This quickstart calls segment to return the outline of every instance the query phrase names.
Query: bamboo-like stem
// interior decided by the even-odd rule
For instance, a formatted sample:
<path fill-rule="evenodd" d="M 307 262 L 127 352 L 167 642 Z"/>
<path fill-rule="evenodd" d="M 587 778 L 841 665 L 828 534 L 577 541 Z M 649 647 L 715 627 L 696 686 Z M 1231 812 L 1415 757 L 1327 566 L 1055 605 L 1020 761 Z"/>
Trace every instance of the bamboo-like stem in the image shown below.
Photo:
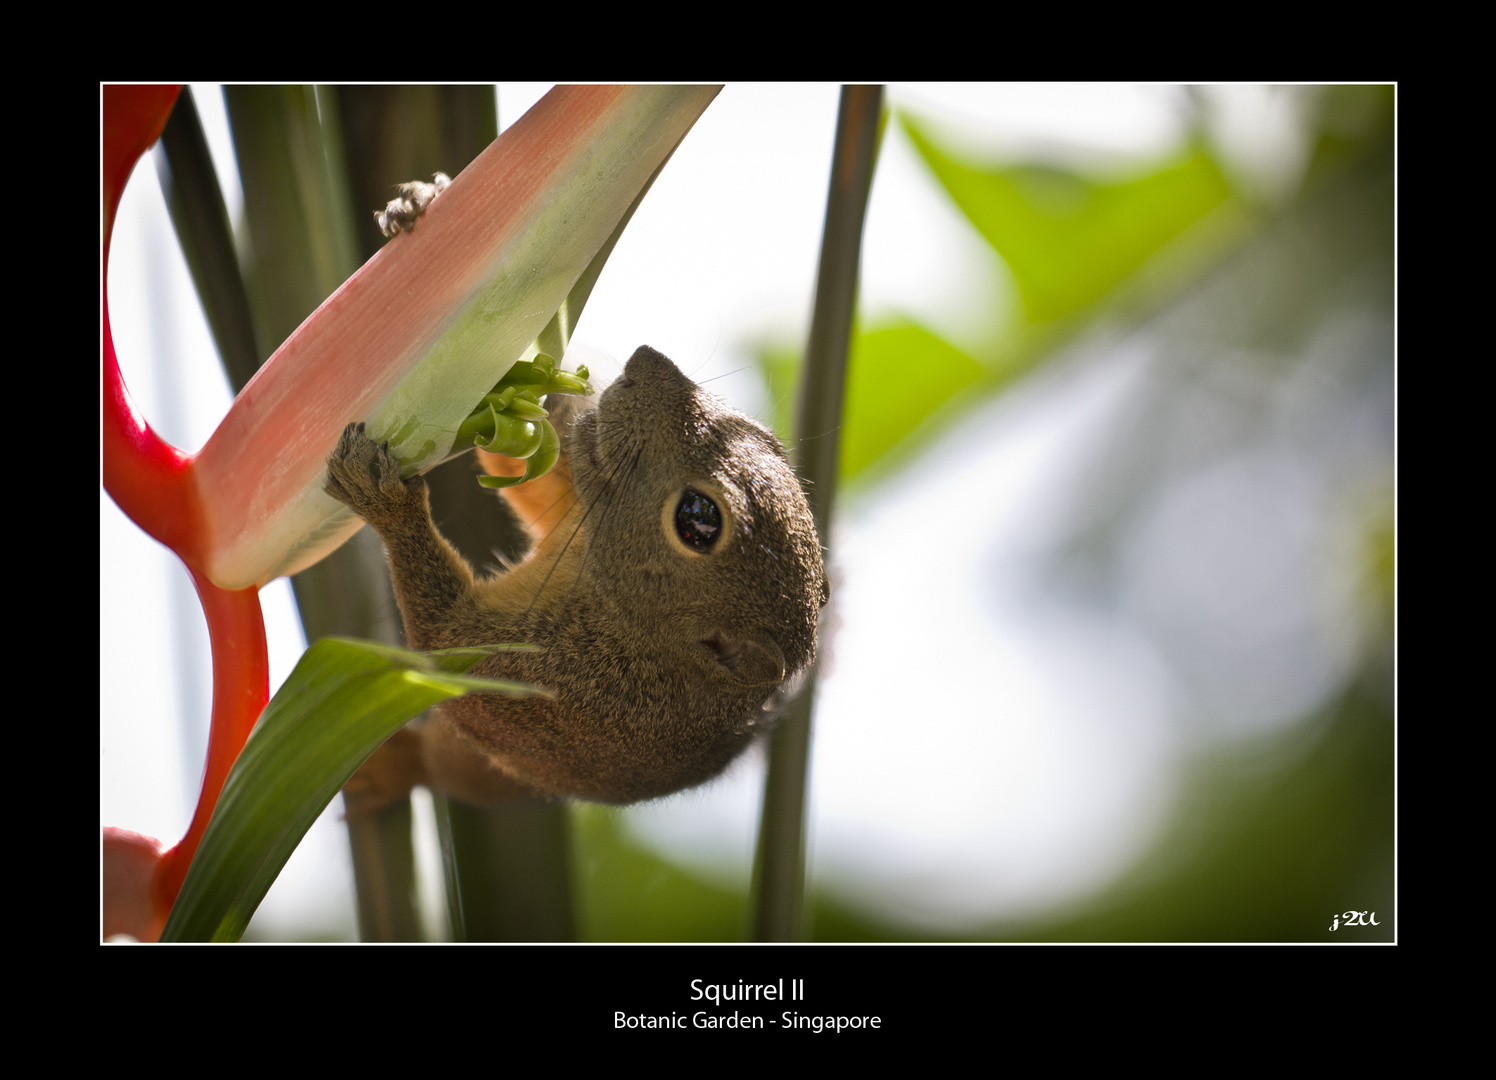
<path fill-rule="evenodd" d="M 847 360 L 855 310 L 861 241 L 879 131 L 883 95 L 881 86 L 847 86 L 842 90 L 812 322 L 803 369 L 796 429 L 796 462 L 807 484 L 810 504 L 823 545 L 828 538 L 839 463 L 840 433 Z M 813 671 L 800 695 L 790 707 L 773 736 L 755 864 L 753 937 L 762 941 L 794 941 L 804 937 L 805 798 L 815 677 Z"/>
<path fill-rule="evenodd" d="M 472 942 L 536 941 L 541 942 L 573 941 L 577 937 L 571 892 L 570 823 L 566 803 L 523 800 L 482 810 L 449 798 L 445 800 L 444 854 L 452 867 L 448 885 L 458 890 L 457 903 L 449 897 L 449 910 L 461 912 L 461 925 L 454 920 L 453 939 Z"/>
<path fill-rule="evenodd" d="M 407 942 L 424 940 L 415 885 L 418 881 L 413 840 L 413 809 L 408 796 L 367 816 L 349 816 L 346 821 L 351 849 L 360 940 L 367 942 Z"/>
<path fill-rule="evenodd" d="M 236 252 L 231 224 L 191 88 L 184 87 L 155 151 L 157 171 L 174 228 L 225 369 L 235 393 L 243 389 L 258 368 L 264 356 L 256 346 L 251 310 Z"/>

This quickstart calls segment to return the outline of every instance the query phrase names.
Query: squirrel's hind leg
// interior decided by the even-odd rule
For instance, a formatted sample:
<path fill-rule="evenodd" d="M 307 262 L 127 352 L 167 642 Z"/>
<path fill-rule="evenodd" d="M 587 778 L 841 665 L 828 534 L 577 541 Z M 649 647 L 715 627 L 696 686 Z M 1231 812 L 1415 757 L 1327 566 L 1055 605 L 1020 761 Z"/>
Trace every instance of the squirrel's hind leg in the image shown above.
<path fill-rule="evenodd" d="M 368 439 L 362 423 L 347 425 L 327 464 L 328 478 L 324 490 L 370 524 L 385 544 L 395 593 L 405 624 L 408 644 L 422 650 L 472 643 L 448 641 L 444 632 L 472 591 L 474 577 L 468 564 L 436 529 L 431 518 L 426 482 L 419 475 L 402 481 L 398 462 L 388 449 Z"/>

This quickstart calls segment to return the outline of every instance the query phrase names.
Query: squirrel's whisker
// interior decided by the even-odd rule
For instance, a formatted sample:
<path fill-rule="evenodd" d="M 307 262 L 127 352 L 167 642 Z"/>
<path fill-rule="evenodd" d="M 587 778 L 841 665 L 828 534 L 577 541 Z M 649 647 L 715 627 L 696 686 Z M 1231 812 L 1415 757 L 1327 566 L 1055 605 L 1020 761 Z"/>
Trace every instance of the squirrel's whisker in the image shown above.
<path fill-rule="evenodd" d="M 775 400 L 773 404 L 768 410 L 771 414 L 778 412 L 783 404 L 791 395 L 790 393 L 785 393 Z M 754 414 L 754 418 L 767 426 L 769 423 L 762 414 L 763 410 L 758 413 Z"/>
<path fill-rule="evenodd" d="M 636 449 L 627 472 L 616 485 L 609 481 L 608 500 L 597 526 L 589 536 L 578 573 L 568 594 L 568 599 L 573 595 L 582 577 L 594 543 L 604 533 L 609 514 L 615 502 L 618 491 L 627 485 L 637 468 L 643 448 L 642 442 Z"/>
<path fill-rule="evenodd" d="M 540 540 L 544 540 L 558 527 L 562 524 L 575 508 L 578 500 L 573 490 L 568 489 L 536 516 L 535 521 L 542 521 L 565 499 L 570 498 L 573 504 L 561 515 Z"/>
<path fill-rule="evenodd" d="M 704 385 L 718 379 L 723 378 L 748 370 L 745 366 L 729 372 L 707 379 L 699 381 L 698 385 Z"/>

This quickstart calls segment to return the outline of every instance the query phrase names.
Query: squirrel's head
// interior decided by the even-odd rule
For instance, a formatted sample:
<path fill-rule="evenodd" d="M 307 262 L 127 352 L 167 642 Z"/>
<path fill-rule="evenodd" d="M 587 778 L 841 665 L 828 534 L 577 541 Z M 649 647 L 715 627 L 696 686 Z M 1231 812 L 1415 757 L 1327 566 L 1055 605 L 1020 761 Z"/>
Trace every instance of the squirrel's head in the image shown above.
<path fill-rule="evenodd" d="M 767 428 L 733 410 L 682 374 L 669 359 L 649 347 L 639 348 L 593 410 L 578 419 L 572 433 L 573 476 L 579 497 L 598 521 L 588 529 L 597 565 L 594 579 L 619 606 L 619 615 L 689 652 L 709 679 L 772 689 L 812 659 L 818 612 L 828 595 L 815 524 L 799 482 L 777 438 Z"/>
<path fill-rule="evenodd" d="M 533 676 L 559 693 L 547 741 L 568 751 L 532 759 L 518 768 L 549 790 L 620 802 L 666 794 L 714 777 L 750 742 L 774 692 L 813 661 L 818 612 L 829 596 L 815 523 L 800 484 L 774 434 L 697 386 L 660 353 L 641 346 L 592 409 L 576 419 L 566 440 L 582 523 L 572 544 L 586 546 L 561 619 L 565 628 L 548 639 Z"/>

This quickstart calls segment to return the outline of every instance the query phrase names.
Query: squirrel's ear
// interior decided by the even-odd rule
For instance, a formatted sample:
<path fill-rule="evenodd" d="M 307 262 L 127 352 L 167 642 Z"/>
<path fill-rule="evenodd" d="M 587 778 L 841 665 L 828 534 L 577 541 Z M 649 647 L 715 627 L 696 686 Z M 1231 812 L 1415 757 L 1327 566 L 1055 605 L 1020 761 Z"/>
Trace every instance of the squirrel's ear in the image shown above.
<path fill-rule="evenodd" d="M 715 654 L 717 662 L 728 676 L 735 681 L 748 685 L 776 685 L 785 679 L 786 669 L 783 654 L 776 642 L 767 636 L 744 640 L 730 638 L 720 630 L 701 642 Z"/>

